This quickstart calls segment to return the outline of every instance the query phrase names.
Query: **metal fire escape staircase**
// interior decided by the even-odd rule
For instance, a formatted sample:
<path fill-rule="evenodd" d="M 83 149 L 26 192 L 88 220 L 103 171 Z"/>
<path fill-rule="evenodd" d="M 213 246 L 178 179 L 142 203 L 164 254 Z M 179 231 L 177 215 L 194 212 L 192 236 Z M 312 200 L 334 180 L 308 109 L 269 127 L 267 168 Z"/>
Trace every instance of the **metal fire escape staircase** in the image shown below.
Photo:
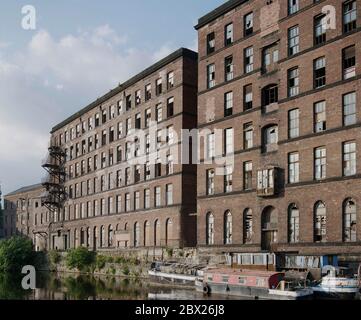
<path fill-rule="evenodd" d="M 55 223 L 54 215 L 61 213 L 63 209 L 67 197 L 64 184 L 66 180 L 65 164 L 66 160 L 66 154 L 62 148 L 58 146 L 52 146 L 48 148 L 49 153 L 48 157 L 44 162 L 42 166 L 48 173 L 47 177 L 43 179 L 42 184 L 45 189 L 42 199 L 42 204 L 49 210 L 51 218 L 50 223 Z"/>

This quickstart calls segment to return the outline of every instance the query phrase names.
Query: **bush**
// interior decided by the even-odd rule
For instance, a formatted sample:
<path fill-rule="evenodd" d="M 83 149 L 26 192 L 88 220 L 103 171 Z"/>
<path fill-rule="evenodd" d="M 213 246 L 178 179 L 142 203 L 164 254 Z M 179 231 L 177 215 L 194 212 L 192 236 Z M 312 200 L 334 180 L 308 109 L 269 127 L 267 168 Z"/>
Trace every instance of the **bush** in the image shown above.
<path fill-rule="evenodd" d="M 87 267 L 89 268 L 95 261 L 95 259 L 96 253 L 92 252 L 87 249 L 83 247 L 78 247 L 80 248 L 73 249 L 68 252 L 66 259 L 66 263 L 69 268 L 74 269 L 76 268 L 80 271 L 84 271 Z"/>
<path fill-rule="evenodd" d="M 167 256 L 169 257 L 173 257 L 173 248 L 166 248 Z"/>
<path fill-rule="evenodd" d="M 13 238 L 6 240 L 0 242 L 0 273 L 9 273 L 7 272 L 16 273 L 21 272 L 22 268 L 26 265 L 32 265 L 34 262 L 34 254 L 31 240 L 27 239 L 23 237 L 13 237 Z"/>
<path fill-rule="evenodd" d="M 49 254 L 50 262 L 54 264 L 56 264 L 60 263 L 62 257 L 61 256 L 58 252 L 53 250 L 54 251 L 50 251 Z"/>
<path fill-rule="evenodd" d="M 96 266 L 98 270 L 100 270 L 104 268 L 107 261 L 107 257 L 102 255 L 98 255 L 96 259 Z"/>
<path fill-rule="evenodd" d="M 129 267 L 126 265 L 122 268 L 122 271 L 123 275 L 128 276 L 130 273 Z"/>

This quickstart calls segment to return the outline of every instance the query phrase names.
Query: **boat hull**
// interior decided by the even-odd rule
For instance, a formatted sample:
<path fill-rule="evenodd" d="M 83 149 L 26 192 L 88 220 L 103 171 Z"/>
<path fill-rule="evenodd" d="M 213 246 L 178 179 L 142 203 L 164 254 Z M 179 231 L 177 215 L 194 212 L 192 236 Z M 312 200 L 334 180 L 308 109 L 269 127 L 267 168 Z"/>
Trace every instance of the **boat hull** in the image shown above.
<path fill-rule="evenodd" d="M 168 284 L 172 284 L 188 286 L 194 287 L 195 282 L 196 278 L 195 276 L 192 276 L 177 274 L 166 273 L 152 270 L 151 269 L 148 273 L 150 280 L 151 280 L 158 283 Z"/>
<path fill-rule="evenodd" d="M 303 300 L 312 298 L 313 293 L 311 289 L 303 289 L 296 291 L 289 291 L 273 290 L 265 288 L 259 288 L 255 287 L 224 284 L 208 283 L 206 286 L 208 287 L 207 294 L 216 294 L 228 296 L 236 296 L 248 298 L 253 300 L 256 299 L 279 300 Z M 197 291 L 205 293 L 204 290 L 204 286 L 202 282 L 196 281 L 196 287 Z"/>

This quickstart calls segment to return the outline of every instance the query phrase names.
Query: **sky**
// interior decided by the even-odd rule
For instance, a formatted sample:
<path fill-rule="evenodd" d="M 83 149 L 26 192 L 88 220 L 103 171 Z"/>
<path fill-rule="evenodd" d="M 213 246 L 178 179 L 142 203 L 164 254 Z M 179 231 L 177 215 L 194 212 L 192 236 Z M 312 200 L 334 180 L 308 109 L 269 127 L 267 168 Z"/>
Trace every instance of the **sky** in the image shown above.
<path fill-rule="evenodd" d="M 187 47 L 197 51 L 197 34 L 193 27 L 197 22 L 198 18 L 225 2 L 224 0 L 102 0 L 26 0 L 2 0 L 0 4 L 0 182 L 4 195 L 23 186 L 39 183 L 45 172 L 41 167 L 42 160 L 46 158 L 51 128 L 55 125 L 137 73 L 180 47 Z M 22 23 L 26 13 L 22 13 L 22 8 L 27 5 L 34 6 L 36 21 L 35 30 L 25 30 Z"/>

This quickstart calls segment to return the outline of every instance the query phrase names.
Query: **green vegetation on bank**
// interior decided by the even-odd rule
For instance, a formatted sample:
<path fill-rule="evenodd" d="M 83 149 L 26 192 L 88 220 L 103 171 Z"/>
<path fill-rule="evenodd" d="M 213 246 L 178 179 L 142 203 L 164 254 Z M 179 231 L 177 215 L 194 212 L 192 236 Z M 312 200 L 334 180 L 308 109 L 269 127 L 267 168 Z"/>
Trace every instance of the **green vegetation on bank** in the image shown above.
<path fill-rule="evenodd" d="M 0 241 L 0 273 L 20 273 L 23 267 L 27 265 L 33 265 L 35 261 L 35 254 L 33 251 L 32 241 L 23 237 L 14 237 L 7 240 Z"/>

